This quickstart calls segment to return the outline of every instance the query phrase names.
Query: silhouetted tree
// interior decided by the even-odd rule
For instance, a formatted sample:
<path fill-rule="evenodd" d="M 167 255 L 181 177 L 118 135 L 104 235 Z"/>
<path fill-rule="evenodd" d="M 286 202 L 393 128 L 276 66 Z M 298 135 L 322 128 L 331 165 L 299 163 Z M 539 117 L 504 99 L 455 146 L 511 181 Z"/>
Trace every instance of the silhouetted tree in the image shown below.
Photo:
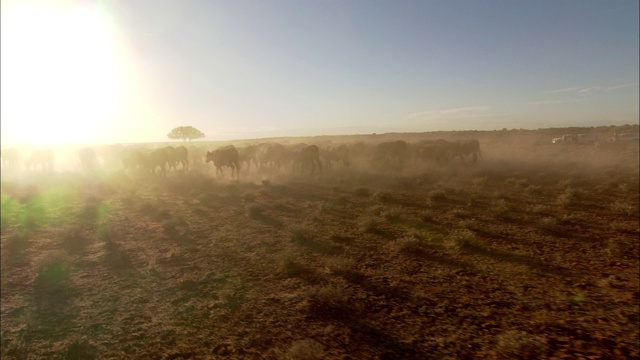
<path fill-rule="evenodd" d="M 193 139 L 202 138 L 206 135 L 199 130 L 191 126 L 181 126 L 173 129 L 167 136 L 171 139 L 181 139 L 185 142 L 188 138 L 189 142 Z"/>

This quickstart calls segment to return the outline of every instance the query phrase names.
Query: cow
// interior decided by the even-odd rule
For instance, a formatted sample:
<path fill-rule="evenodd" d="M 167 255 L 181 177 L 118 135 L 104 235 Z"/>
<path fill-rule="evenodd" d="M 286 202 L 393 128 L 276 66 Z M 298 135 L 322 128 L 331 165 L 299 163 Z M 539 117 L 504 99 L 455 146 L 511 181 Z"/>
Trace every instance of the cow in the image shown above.
<path fill-rule="evenodd" d="M 221 169 L 225 166 L 231 167 L 232 171 L 231 177 L 233 178 L 235 173 L 237 179 L 239 180 L 240 163 L 238 150 L 233 145 L 229 145 L 217 149 L 211 152 L 207 151 L 206 156 L 206 163 L 212 162 L 216 169 L 216 174 L 224 177 L 223 169 Z"/>
<path fill-rule="evenodd" d="M 445 139 L 439 139 L 434 141 L 424 141 L 417 144 L 418 147 L 416 152 L 416 156 L 423 161 L 430 161 L 438 165 L 443 165 L 449 162 L 452 156 L 451 151 L 449 144 Z"/>
<path fill-rule="evenodd" d="M 44 149 L 42 150 L 38 150 L 32 153 L 29 158 L 25 162 L 25 168 L 29 171 L 33 166 L 35 170 L 35 168 L 40 167 L 42 171 L 52 171 L 54 163 L 54 152 L 50 149 Z"/>
<path fill-rule="evenodd" d="M 322 173 L 322 164 L 320 160 L 320 152 L 318 146 L 314 145 L 309 145 L 301 148 L 295 152 L 294 156 L 293 169 L 295 173 L 296 169 L 303 173 L 305 172 L 307 168 L 311 168 L 310 169 L 311 174 L 314 174 L 317 165 L 320 173 Z"/>
<path fill-rule="evenodd" d="M 91 147 L 84 147 L 78 151 L 78 154 L 82 168 L 86 172 L 92 172 L 96 170 L 97 165 L 98 161 L 96 151 Z"/>
<path fill-rule="evenodd" d="M 343 144 L 339 146 L 332 146 L 322 151 L 322 156 L 324 159 L 326 168 L 332 168 L 332 162 L 337 162 L 341 163 L 345 167 L 350 167 L 351 165 L 349 158 L 349 148 Z"/>
<path fill-rule="evenodd" d="M 462 151 L 463 156 L 471 155 L 472 157 L 472 161 L 473 163 L 477 162 L 478 158 L 482 158 L 482 154 L 480 148 L 480 144 L 478 140 L 476 139 L 472 139 L 470 140 L 466 140 L 461 143 Z"/>
<path fill-rule="evenodd" d="M 260 149 L 260 145 L 250 145 L 243 148 L 239 149 L 239 158 L 241 165 L 247 163 L 247 170 L 251 170 L 251 165 L 253 164 L 257 172 L 259 170 L 258 161 L 258 154 Z"/>
<path fill-rule="evenodd" d="M 188 163 L 197 167 L 204 164 L 206 155 L 206 150 L 200 146 L 190 145 L 188 148 L 188 156 L 189 160 Z"/>
<path fill-rule="evenodd" d="M 129 149 L 123 151 L 122 163 L 125 170 L 137 171 L 145 169 L 146 165 L 146 158 L 147 152 L 141 149 Z"/>
<path fill-rule="evenodd" d="M 1 151 L 2 161 L 2 166 L 5 168 L 16 168 L 18 167 L 18 163 L 19 155 L 18 150 L 13 148 L 8 148 L 10 149 L 4 149 Z"/>
<path fill-rule="evenodd" d="M 291 157 L 291 152 L 284 145 L 277 143 L 271 144 L 266 144 L 261 147 L 259 154 L 259 161 L 261 170 L 268 168 L 275 171 L 279 171 L 281 167 L 289 161 Z"/>
<path fill-rule="evenodd" d="M 142 160 L 143 168 L 150 173 L 155 174 L 153 175 L 159 174 L 155 171 L 160 167 L 160 171 L 159 175 L 166 176 L 166 166 L 169 162 L 169 157 L 166 148 L 159 148 L 154 150 L 143 156 Z"/>
<path fill-rule="evenodd" d="M 388 169 L 390 168 L 403 169 L 405 161 L 408 157 L 409 153 L 408 148 L 408 144 L 402 140 L 397 140 L 395 141 L 389 141 L 377 144 L 373 150 L 371 161 L 373 166 L 382 169 Z"/>
<path fill-rule="evenodd" d="M 178 146 L 176 149 L 172 146 L 168 146 L 164 148 L 167 157 L 167 161 L 170 168 L 177 169 L 177 165 L 180 164 L 182 165 L 182 171 L 184 172 L 188 170 L 188 149 L 184 146 Z"/>

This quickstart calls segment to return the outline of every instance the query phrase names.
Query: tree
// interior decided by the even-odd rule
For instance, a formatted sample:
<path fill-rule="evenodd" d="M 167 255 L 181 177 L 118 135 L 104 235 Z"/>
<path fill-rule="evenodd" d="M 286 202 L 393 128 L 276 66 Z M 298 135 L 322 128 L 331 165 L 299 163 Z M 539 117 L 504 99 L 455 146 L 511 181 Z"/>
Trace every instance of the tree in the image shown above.
<path fill-rule="evenodd" d="M 202 138 L 206 135 L 199 130 L 191 126 L 181 126 L 173 129 L 167 136 L 171 139 L 181 139 L 185 142 L 188 138 L 189 142 L 193 139 Z"/>

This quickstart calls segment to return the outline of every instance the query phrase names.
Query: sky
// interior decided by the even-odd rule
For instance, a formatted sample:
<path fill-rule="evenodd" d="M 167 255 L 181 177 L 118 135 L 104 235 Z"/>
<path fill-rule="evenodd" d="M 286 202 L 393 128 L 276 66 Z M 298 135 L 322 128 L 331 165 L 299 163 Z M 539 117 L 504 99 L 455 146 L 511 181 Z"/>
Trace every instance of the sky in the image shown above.
<path fill-rule="evenodd" d="M 634 124 L 639 122 L 639 2 L 635 0 L 553 0 L 529 1 L 507 0 L 397 0 L 231 0 L 37 1 L 3 0 L 1 15 L 1 143 L 103 143 L 168 141 L 167 134 L 177 126 L 193 126 L 206 134 L 205 141 L 288 136 L 366 134 L 370 133 L 513 129 Z"/>

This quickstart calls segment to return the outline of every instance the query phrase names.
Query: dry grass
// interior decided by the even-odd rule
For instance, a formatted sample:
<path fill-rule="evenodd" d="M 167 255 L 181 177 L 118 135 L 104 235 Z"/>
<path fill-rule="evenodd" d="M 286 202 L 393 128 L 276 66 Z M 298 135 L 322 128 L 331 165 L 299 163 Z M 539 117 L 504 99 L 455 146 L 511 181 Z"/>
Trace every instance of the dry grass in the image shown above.
<path fill-rule="evenodd" d="M 333 257 L 327 260 L 327 267 L 332 273 L 337 274 L 344 274 L 349 272 L 355 269 L 356 263 L 353 259 L 345 256 L 340 256 L 336 257 Z"/>
<path fill-rule="evenodd" d="M 282 360 L 319 360 L 323 358 L 324 354 L 324 348 L 321 344 L 314 340 L 310 339 L 303 340 L 299 340 L 292 343 L 288 350 L 281 353 L 279 357 Z"/>
<path fill-rule="evenodd" d="M 346 317 L 353 309 L 346 291 L 341 287 L 334 285 L 328 284 L 310 287 L 305 290 L 304 297 L 308 300 L 310 314 L 320 317 L 328 317 L 335 318 Z"/>
<path fill-rule="evenodd" d="M 503 359 L 514 359 L 531 360 L 543 358 L 545 356 L 548 346 L 546 340 L 538 336 L 527 334 L 526 332 L 514 330 L 510 330 L 498 335 L 496 339 L 496 352 L 499 357 Z"/>
<path fill-rule="evenodd" d="M 424 246 L 424 240 L 414 236 L 406 237 L 396 240 L 395 245 L 398 251 L 407 254 L 418 254 L 422 253 Z"/>
<path fill-rule="evenodd" d="M 554 147 L 545 143 L 555 130 L 545 133 L 493 132 L 401 135 L 412 141 L 479 136 L 485 157 L 476 164 L 456 160 L 443 166 L 408 160 L 404 168 L 371 170 L 370 155 L 373 144 L 401 134 L 373 135 L 355 149 L 352 168 L 330 168 L 314 179 L 291 175 L 289 164 L 279 171 L 243 173 L 241 181 L 214 178 L 213 171 L 169 172 L 166 177 L 125 173 L 91 179 L 74 173 L 10 178 L 2 172 L 2 347 L 2 358 L 279 358 L 283 359 L 352 358 L 364 359 L 481 358 L 527 359 L 589 356 L 600 358 L 638 358 L 638 235 L 638 167 L 634 152 L 602 154 L 585 147 Z"/>

